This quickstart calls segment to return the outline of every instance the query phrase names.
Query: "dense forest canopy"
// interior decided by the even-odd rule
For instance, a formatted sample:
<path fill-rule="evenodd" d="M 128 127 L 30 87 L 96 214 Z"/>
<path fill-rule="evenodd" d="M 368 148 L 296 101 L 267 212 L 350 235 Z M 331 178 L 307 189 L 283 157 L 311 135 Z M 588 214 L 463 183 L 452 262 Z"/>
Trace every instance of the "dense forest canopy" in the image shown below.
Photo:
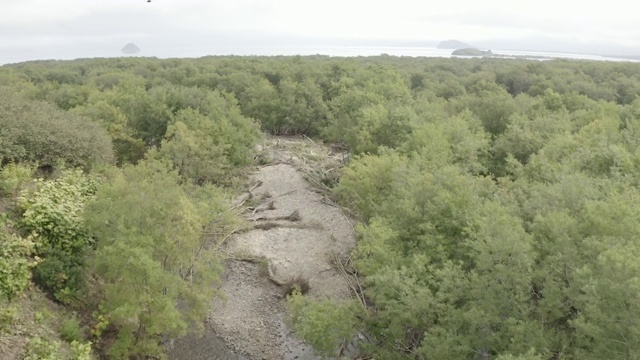
<path fill-rule="evenodd" d="M 304 135 L 345 146 L 354 156 L 332 191 L 335 199 L 358 219 L 358 245 L 353 254 L 353 271 L 363 279 L 363 305 L 354 300 L 330 305 L 295 295 L 289 300 L 299 333 L 319 350 L 331 354 L 344 338 L 362 334 L 361 351 L 381 359 L 637 359 L 640 355 L 640 267 L 640 82 L 640 64 L 559 60 L 533 61 L 503 59 L 437 59 L 382 56 L 354 58 L 306 57 L 226 57 L 163 60 L 147 58 L 89 59 L 70 61 L 39 61 L 0 67 L 0 188 L 7 213 L 0 224 L 0 288 L 6 309 L 32 278 L 62 304 L 90 311 L 91 339 L 103 355 L 115 358 L 160 356 L 163 336 L 180 336 L 203 315 L 203 306 L 220 271 L 218 255 L 198 251 L 241 224 L 228 203 L 229 194 L 252 159 L 263 132 L 276 135 Z"/>

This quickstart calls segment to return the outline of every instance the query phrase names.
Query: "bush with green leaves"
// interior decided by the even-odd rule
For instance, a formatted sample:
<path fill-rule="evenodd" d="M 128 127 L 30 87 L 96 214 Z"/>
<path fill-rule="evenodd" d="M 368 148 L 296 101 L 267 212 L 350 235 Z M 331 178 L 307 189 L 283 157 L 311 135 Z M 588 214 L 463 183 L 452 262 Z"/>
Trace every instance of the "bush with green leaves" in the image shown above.
<path fill-rule="evenodd" d="M 6 332 L 9 332 L 15 329 L 20 315 L 20 311 L 15 303 L 10 303 L 3 299 L 0 302 L 0 335 Z"/>
<path fill-rule="evenodd" d="M 298 290 L 291 295 L 287 299 L 288 306 L 293 324 L 297 334 L 314 347 L 317 351 L 326 356 L 333 356 L 342 343 L 350 342 L 365 310 L 356 300 L 337 302 L 333 300 L 314 301 L 302 295 Z"/>
<path fill-rule="evenodd" d="M 34 244 L 30 238 L 25 238 L 13 233 L 4 214 L 0 214 L 0 300 L 11 300 L 21 293 L 31 280 L 31 268 L 36 265 L 36 261 L 33 260 L 32 256 L 34 252 Z"/>
<path fill-rule="evenodd" d="M 60 345 L 58 342 L 47 339 L 40 337 L 33 337 L 27 344 L 25 352 L 23 355 L 21 360 L 63 360 L 63 357 L 59 353 L 60 349 Z"/>
<path fill-rule="evenodd" d="M 34 173 L 34 167 L 28 164 L 20 164 L 10 163 L 1 168 L 0 173 L 0 196 L 11 197 L 17 196 L 19 192 L 31 179 Z"/>
<path fill-rule="evenodd" d="M 48 181 L 41 179 L 35 180 L 33 186 L 22 191 L 18 199 L 18 208 L 22 214 L 19 224 L 29 240 L 34 241 L 36 254 L 43 259 L 34 269 L 34 279 L 39 286 L 53 294 L 57 300 L 65 302 L 72 300 L 82 285 L 82 276 L 85 252 L 91 240 L 83 225 L 84 220 L 83 215 L 85 203 L 96 192 L 96 181 L 92 178 L 83 174 L 81 170 L 64 170 L 58 179 Z"/>
<path fill-rule="evenodd" d="M 70 360 L 93 360 L 92 353 L 92 342 L 82 342 L 73 340 L 69 345 L 70 349 Z"/>
<path fill-rule="evenodd" d="M 72 341 L 69 345 L 68 351 L 61 346 L 60 342 L 39 336 L 37 336 L 29 340 L 22 355 L 21 360 L 92 360 L 92 347 L 90 342 Z"/>
<path fill-rule="evenodd" d="M 74 342 L 79 342 L 84 339 L 84 335 L 81 326 L 80 322 L 76 316 L 72 316 L 64 321 L 61 325 L 59 330 L 61 338 L 70 344 Z"/>

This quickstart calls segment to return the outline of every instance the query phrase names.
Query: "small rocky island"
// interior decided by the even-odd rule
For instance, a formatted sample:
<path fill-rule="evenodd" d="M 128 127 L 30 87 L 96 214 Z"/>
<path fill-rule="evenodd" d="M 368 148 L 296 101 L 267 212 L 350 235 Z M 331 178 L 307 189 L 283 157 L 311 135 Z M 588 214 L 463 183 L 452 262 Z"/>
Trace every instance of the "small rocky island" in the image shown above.
<path fill-rule="evenodd" d="M 474 48 L 463 48 L 461 49 L 453 50 L 452 55 L 457 56 L 493 56 L 493 53 L 489 50 L 482 50 Z"/>
<path fill-rule="evenodd" d="M 140 48 L 134 44 L 133 43 L 129 43 L 126 45 L 121 49 L 122 53 L 127 54 L 135 54 L 140 52 Z"/>

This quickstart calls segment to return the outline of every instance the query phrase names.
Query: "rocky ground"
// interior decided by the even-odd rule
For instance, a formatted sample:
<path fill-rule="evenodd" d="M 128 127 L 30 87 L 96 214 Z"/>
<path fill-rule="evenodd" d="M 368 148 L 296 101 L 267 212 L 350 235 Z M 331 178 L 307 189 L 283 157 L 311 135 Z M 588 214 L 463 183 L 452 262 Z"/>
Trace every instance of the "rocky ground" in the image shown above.
<path fill-rule="evenodd" d="M 277 284 L 298 276 L 308 279 L 310 287 L 307 296 L 318 298 L 344 298 L 349 296 L 349 285 L 332 264 L 331 257 L 346 257 L 355 244 L 352 224 L 342 211 L 328 200 L 317 188 L 324 182 L 331 180 L 344 158 L 342 154 L 306 139 L 295 138 L 271 138 L 262 145 L 260 157 L 268 165 L 260 166 L 250 180 L 251 190 L 236 200 L 236 205 L 244 210 L 246 218 L 254 224 L 253 230 L 232 236 L 223 247 L 228 256 L 222 287 L 224 298 L 213 301 L 204 336 L 191 336 L 175 341 L 169 353 L 172 360 L 218 359 L 223 360 L 257 359 L 312 360 L 319 359 L 312 349 L 295 335 L 288 324 L 285 289 Z M 269 278 L 268 263 L 270 263 L 275 282 Z"/>

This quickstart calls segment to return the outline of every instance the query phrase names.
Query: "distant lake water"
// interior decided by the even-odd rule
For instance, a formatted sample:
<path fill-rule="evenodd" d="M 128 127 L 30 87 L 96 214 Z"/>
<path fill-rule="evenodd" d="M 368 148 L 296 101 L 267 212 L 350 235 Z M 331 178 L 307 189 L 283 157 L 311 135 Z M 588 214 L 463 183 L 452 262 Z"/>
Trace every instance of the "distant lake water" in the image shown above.
<path fill-rule="evenodd" d="M 96 49 L 55 49 L 11 50 L 0 50 L 0 65 L 26 61 L 52 59 L 67 60 L 79 58 L 136 56 L 166 58 L 194 58 L 211 55 L 241 55 L 245 56 L 254 55 L 272 56 L 281 55 L 324 55 L 341 57 L 374 56 L 385 54 L 396 56 L 450 58 L 453 50 L 445 49 L 414 47 L 381 47 L 359 46 L 301 46 L 279 47 L 268 46 L 248 47 L 195 47 L 173 48 L 146 48 L 141 44 L 142 51 L 134 55 L 123 55 L 118 47 L 112 50 Z M 492 53 L 509 57 L 523 57 L 535 59 L 550 58 L 560 58 L 603 61 L 639 61 L 594 55 L 522 51 L 500 50 L 492 49 Z"/>

